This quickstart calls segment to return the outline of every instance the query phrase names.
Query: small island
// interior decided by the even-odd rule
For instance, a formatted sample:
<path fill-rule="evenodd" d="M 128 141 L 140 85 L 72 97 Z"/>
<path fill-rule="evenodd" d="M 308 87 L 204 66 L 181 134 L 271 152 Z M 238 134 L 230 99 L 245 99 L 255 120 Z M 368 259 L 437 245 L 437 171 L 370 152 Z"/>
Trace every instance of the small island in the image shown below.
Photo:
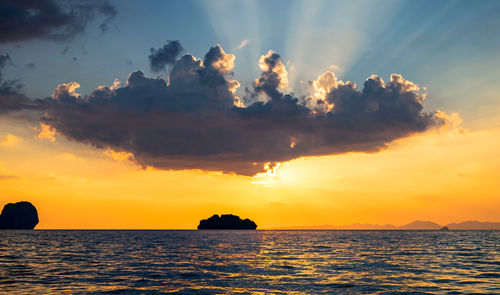
<path fill-rule="evenodd" d="M 34 229 L 39 222 L 36 208 L 29 202 L 24 201 L 20 202 L 14 203 L 9 203 L 5 205 L 0 215 L 0 229 Z"/>
<path fill-rule="evenodd" d="M 201 220 L 198 226 L 198 230 L 211 230 L 220 229 L 243 230 L 255 230 L 257 227 L 256 223 L 249 219 L 245 219 L 243 220 L 238 216 L 230 214 L 224 214 L 220 216 L 215 213 L 213 216 L 207 219 Z"/>

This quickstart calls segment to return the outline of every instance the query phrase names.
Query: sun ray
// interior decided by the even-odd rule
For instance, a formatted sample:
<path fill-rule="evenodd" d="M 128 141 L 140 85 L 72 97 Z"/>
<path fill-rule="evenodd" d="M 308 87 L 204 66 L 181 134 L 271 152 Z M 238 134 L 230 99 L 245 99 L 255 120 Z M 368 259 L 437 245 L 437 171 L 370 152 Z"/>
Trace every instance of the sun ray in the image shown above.
<path fill-rule="evenodd" d="M 230 1 L 226 0 L 216 1 L 210 1 L 206 0 L 201 2 L 207 15 L 212 27 L 218 38 L 217 42 L 221 44 L 225 50 L 233 53 L 237 51 L 237 58 L 235 71 L 236 75 L 242 72 L 246 72 L 243 81 L 251 81 L 251 77 L 255 77 L 259 74 L 256 64 L 260 55 L 261 42 L 259 37 L 258 10 L 256 2 L 252 1 Z M 245 68 L 245 71 L 239 71 L 238 68 Z"/>

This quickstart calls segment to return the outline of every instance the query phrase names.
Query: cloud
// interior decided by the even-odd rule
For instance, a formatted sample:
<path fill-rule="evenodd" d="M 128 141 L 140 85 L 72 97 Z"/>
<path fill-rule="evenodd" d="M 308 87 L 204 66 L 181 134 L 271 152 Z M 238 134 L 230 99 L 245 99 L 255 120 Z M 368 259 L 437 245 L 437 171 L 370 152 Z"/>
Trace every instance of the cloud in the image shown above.
<path fill-rule="evenodd" d="M 3 69 L 8 65 L 12 65 L 13 64 L 9 54 L 7 53 L 5 54 L 0 54 L 0 113 L 2 109 L 8 109 L 7 102 L 8 98 L 3 99 L 2 97 L 10 95 L 17 94 L 19 90 L 23 86 L 16 80 L 5 80 L 2 73 Z"/>
<path fill-rule="evenodd" d="M 316 80 L 312 81 L 313 93 L 312 97 L 308 99 L 308 107 L 315 112 L 327 112 L 333 110 L 333 104 L 328 103 L 327 96 L 333 89 L 338 87 L 337 78 L 333 72 L 328 71 L 323 74 L 319 76 Z"/>
<path fill-rule="evenodd" d="M 283 95 L 279 90 L 288 87 L 288 74 L 284 65 L 280 59 L 280 55 L 269 50 L 267 54 L 262 56 L 261 57 L 258 64 L 262 72 L 259 78 L 254 81 L 254 86 L 255 94 L 263 93 L 273 99 L 280 99 Z"/>
<path fill-rule="evenodd" d="M 328 68 L 338 73 L 343 72 L 343 69 L 339 66 L 335 64 L 332 64 L 328 66 Z"/>
<path fill-rule="evenodd" d="M 205 66 L 210 69 L 215 69 L 215 71 L 223 74 L 231 72 L 234 67 L 235 56 L 231 54 L 227 54 L 220 45 L 213 47 L 209 50 L 205 56 L 204 61 Z"/>
<path fill-rule="evenodd" d="M 5 66 L 13 64 L 8 53 L 4 54 L 0 54 L 0 114 L 7 112 L 23 110 L 31 108 L 34 106 L 32 101 L 30 100 L 22 94 L 20 92 L 23 86 L 18 80 L 5 80 L 3 76 L 2 71 Z"/>
<path fill-rule="evenodd" d="M 172 65 L 175 61 L 183 49 L 179 41 L 169 41 L 162 47 L 157 49 L 151 48 L 151 54 L 149 55 L 150 67 L 153 72 L 165 71 L 167 66 L 168 65 Z"/>
<path fill-rule="evenodd" d="M 42 139 L 47 139 L 52 142 L 55 142 L 56 140 L 54 136 L 56 132 L 56 130 L 52 127 L 49 125 L 42 122 L 40 124 L 40 128 L 35 128 L 38 133 L 37 136 L 37 138 Z"/>
<path fill-rule="evenodd" d="M 80 88 L 80 84 L 76 82 L 71 82 L 67 83 L 64 83 L 57 86 L 52 95 L 52 98 L 61 101 L 73 102 L 77 100 L 80 96 L 80 94 L 76 93 L 75 92 L 76 89 Z"/>
<path fill-rule="evenodd" d="M 88 22 L 98 17 L 104 18 L 100 25 L 101 32 L 105 32 L 108 29 L 110 21 L 116 16 L 117 12 L 114 6 L 105 1 L 84 1 L 86 2 L 75 1 L 34 0 L 4 0 L 0 2 L 0 43 L 15 42 L 36 39 L 45 39 L 61 41 L 67 41 L 72 39 L 76 35 L 83 32 Z"/>
<path fill-rule="evenodd" d="M 242 49 L 247 46 L 250 41 L 249 39 L 245 39 L 241 41 L 241 42 L 236 48 L 237 51 Z"/>
<path fill-rule="evenodd" d="M 120 161 L 133 160 L 134 158 L 133 154 L 128 152 L 118 152 L 114 151 L 108 147 L 104 153 L 104 155 L 117 161 Z"/>
<path fill-rule="evenodd" d="M 105 16 L 105 18 L 101 23 L 99 26 L 100 29 L 102 34 L 106 33 L 109 29 L 110 24 L 112 20 L 118 13 L 118 12 L 115 7 L 110 4 L 110 3 L 103 1 L 101 1 L 99 6 L 97 8 L 99 13 Z"/>
<path fill-rule="evenodd" d="M 14 81 L 2 81 L 1 76 L 0 77 L 0 114 L 1 114 L 13 111 L 19 111 L 29 109 L 33 107 L 38 108 L 38 104 L 35 103 L 23 95 L 19 93 L 19 89 L 23 86 Z"/>
<path fill-rule="evenodd" d="M 282 93 L 288 86 L 287 71 L 278 54 L 271 51 L 261 57 L 259 63 L 262 72 L 241 100 L 233 94 L 240 82 L 232 80 L 235 56 L 227 53 L 218 45 L 211 48 L 202 60 L 187 53 L 172 63 L 167 79 L 146 77 L 141 70 L 131 73 L 125 85 L 101 86 L 86 96 L 75 93 L 80 84 L 74 82 L 58 85 L 51 98 L 36 102 L 39 109 L 44 111 L 40 133 L 48 133 L 52 139 L 55 132 L 72 140 L 106 150 L 106 155 L 116 159 L 129 159 L 144 167 L 150 166 L 161 169 L 200 169 L 248 175 L 272 171 L 281 162 L 304 156 L 336 154 L 350 152 L 375 152 L 386 147 L 393 140 L 447 124 L 451 118 L 443 112 L 423 112 L 424 98 L 417 85 L 396 74 L 392 74 L 388 83 L 374 75 L 365 80 L 362 90 L 358 90 L 355 83 L 338 80 L 333 72 L 327 72 L 311 82 L 311 93 L 303 97 Z"/>
<path fill-rule="evenodd" d="M 116 9 L 106 1 L 87 1 L 83 2 L 75 1 L 31 0 L 5 0 L 0 2 L 0 43 L 18 42 L 36 39 L 45 39 L 59 41 L 69 41 L 76 35 L 84 31 L 87 23 L 99 16 L 104 18 L 100 26 L 102 32 L 108 29 L 109 23 L 117 14 Z M 10 111 L 17 111 L 27 109 L 35 109 L 39 108 L 39 103 L 31 100 L 21 93 L 23 86 L 19 80 L 5 80 L 1 72 L 5 66 L 12 63 L 9 54 L 0 54 L 0 114 Z M 30 63 L 26 66 L 31 69 L 35 68 L 35 63 Z"/>

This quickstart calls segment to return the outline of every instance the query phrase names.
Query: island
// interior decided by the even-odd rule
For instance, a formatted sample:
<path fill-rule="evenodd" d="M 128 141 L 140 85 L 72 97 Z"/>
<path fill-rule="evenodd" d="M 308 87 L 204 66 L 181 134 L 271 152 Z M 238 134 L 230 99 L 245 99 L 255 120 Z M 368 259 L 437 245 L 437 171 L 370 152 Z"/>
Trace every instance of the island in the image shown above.
<path fill-rule="evenodd" d="M 30 202 L 23 201 L 15 203 L 9 203 L 5 205 L 0 215 L 0 229 L 34 229 L 39 221 L 37 211 L 35 207 Z"/>
<path fill-rule="evenodd" d="M 213 216 L 207 219 L 201 220 L 198 226 L 198 230 L 212 230 L 219 229 L 242 230 L 255 230 L 257 227 L 256 223 L 249 219 L 245 219 L 243 220 L 238 216 L 230 214 L 224 214 L 220 216 L 215 213 Z"/>

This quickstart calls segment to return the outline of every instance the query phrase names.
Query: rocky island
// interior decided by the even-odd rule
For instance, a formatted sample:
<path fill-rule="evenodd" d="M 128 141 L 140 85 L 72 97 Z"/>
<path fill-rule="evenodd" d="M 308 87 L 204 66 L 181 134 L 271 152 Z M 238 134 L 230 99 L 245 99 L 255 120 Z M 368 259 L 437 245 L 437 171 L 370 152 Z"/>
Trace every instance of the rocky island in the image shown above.
<path fill-rule="evenodd" d="M 0 215 L 0 229 L 34 229 L 39 222 L 38 218 L 37 209 L 29 202 L 23 201 L 21 202 L 13 203 L 9 203 L 5 205 Z"/>
<path fill-rule="evenodd" d="M 245 219 L 243 220 L 238 216 L 230 214 L 224 214 L 220 216 L 216 214 L 207 219 L 201 220 L 197 230 L 227 229 L 238 230 L 254 230 L 258 227 L 254 222 L 249 219 Z"/>

